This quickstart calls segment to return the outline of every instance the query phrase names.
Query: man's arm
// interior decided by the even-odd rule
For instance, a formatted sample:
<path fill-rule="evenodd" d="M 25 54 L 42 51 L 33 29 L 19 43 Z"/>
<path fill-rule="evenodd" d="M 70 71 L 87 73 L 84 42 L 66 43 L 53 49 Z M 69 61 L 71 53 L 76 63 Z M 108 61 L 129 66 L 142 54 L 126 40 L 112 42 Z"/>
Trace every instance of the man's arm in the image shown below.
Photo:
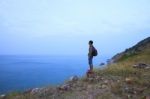
<path fill-rule="evenodd" d="M 91 57 L 92 57 L 92 51 L 93 51 L 92 47 L 89 48 L 89 52 L 88 56 Z"/>

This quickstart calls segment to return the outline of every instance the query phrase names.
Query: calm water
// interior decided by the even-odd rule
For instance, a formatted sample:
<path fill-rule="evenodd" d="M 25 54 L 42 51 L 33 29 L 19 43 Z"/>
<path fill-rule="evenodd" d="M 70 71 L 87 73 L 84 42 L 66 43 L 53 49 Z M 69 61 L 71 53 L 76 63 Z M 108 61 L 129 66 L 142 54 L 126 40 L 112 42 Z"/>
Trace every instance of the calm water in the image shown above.
<path fill-rule="evenodd" d="M 88 67 L 87 61 L 87 57 L 85 56 L 10 56 L 6 55 L 8 56 L 0 56 L 0 94 L 6 93 L 8 92 L 21 90 L 25 90 L 30 88 L 39 87 L 50 85 L 55 85 L 63 83 L 64 81 L 65 80 L 74 75 L 76 75 L 80 76 L 84 75 Z M 98 66 L 101 62 L 103 62 L 108 58 L 106 57 L 96 57 L 94 61 L 94 64 Z"/>

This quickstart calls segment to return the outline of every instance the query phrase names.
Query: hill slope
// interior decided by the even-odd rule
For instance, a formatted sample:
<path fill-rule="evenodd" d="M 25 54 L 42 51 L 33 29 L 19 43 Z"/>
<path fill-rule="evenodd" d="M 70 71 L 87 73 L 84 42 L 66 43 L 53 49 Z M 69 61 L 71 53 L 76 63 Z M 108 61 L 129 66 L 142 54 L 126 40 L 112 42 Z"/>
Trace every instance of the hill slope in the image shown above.
<path fill-rule="evenodd" d="M 147 67 L 150 67 L 150 49 L 149 51 L 150 45 L 150 37 L 140 42 L 136 45 L 119 54 L 114 56 L 113 58 L 115 62 L 115 63 L 110 64 L 103 69 L 97 68 L 94 70 L 94 74 L 91 74 L 91 77 L 88 78 L 85 76 L 79 79 L 66 81 L 67 82 L 57 87 L 53 87 L 37 88 L 23 92 L 14 92 L 0 98 L 1 99 L 150 99 L 150 68 L 134 68 L 135 64 L 137 65 L 142 63 L 147 65 Z"/>
<path fill-rule="evenodd" d="M 147 38 L 141 41 L 134 46 L 130 48 L 125 50 L 125 51 L 120 53 L 116 55 L 112 58 L 113 62 L 117 62 L 125 59 L 129 57 L 137 55 L 143 52 L 144 53 L 146 51 L 150 50 L 150 37 Z"/>

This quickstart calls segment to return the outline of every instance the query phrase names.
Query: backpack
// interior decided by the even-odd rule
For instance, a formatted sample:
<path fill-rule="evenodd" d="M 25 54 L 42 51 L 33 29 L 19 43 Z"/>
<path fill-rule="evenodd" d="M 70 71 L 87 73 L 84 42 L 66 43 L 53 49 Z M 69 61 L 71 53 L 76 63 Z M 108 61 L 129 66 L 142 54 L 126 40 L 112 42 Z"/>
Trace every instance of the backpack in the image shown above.
<path fill-rule="evenodd" d="M 92 56 L 97 56 L 98 54 L 97 49 L 93 47 Z"/>

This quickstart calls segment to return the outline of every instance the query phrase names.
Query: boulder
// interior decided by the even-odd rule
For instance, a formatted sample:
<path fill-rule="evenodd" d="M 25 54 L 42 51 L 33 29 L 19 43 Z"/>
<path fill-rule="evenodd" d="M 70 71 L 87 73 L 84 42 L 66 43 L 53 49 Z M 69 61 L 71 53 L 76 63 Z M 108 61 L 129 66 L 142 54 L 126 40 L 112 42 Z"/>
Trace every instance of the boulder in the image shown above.
<path fill-rule="evenodd" d="M 95 77 L 95 75 L 93 71 L 89 70 L 86 72 L 86 74 L 88 78 L 90 77 L 94 78 L 92 77 Z"/>
<path fill-rule="evenodd" d="M 144 69 L 150 69 L 150 66 L 149 66 Z"/>
<path fill-rule="evenodd" d="M 37 93 L 42 89 L 38 88 L 35 88 L 31 90 L 32 95 L 33 94 Z"/>
<path fill-rule="evenodd" d="M 74 82 L 79 80 L 78 76 L 74 76 L 70 77 L 69 81 Z"/>
<path fill-rule="evenodd" d="M 60 90 L 65 91 L 66 91 L 70 89 L 72 87 L 68 84 L 65 84 L 57 88 Z"/>
<path fill-rule="evenodd" d="M 99 67 L 100 66 L 102 66 L 106 64 L 104 63 L 100 63 Z"/>
<path fill-rule="evenodd" d="M 136 93 L 139 94 L 143 93 L 145 89 L 146 88 L 135 88 Z"/>
<path fill-rule="evenodd" d="M 102 89 L 107 88 L 107 85 L 104 84 L 102 85 L 101 86 Z"/>
<path fill-rule="evenodd" d="M 133 80 L 131 78 L 127 77 L 126 79 L 125 77 L 125 82 L 129 84 L 132 84 Z"/>
<path fill-rule="evenodd" d="M 7 95 L 3 94 L 1 96 L 0 94 L 0 98 L 3 98 Z"/>
<path fill-rule="evenodd" d="M 135 94 L 135 92 L 134 88 L 130 87 L 125 87 L 124 89 L 125 93 L 131 94 Z"/>
<path fill-rule="evenodd" d="M 89 83 L 90 82 L 93 82 L 94 80 L 94 78 L 88 78 Z"/>
<path fill-rule="evenodd" d="M 104 80 L 104 84 L 109 84 L 109 80 Z"/>
<path fill-rule="evenodd" d="M 139 63 L 134 65 L 133 64 L 133 68 L 134 68 L 144 69 L 147 68 L 145 69 L 150 68 L 150 66 L 147 64 L 143 63 Z"/>
<path fill-rule="evenodd" d="M 146 96 L 142 99 L 150 99 L 150 96 Z"/>

